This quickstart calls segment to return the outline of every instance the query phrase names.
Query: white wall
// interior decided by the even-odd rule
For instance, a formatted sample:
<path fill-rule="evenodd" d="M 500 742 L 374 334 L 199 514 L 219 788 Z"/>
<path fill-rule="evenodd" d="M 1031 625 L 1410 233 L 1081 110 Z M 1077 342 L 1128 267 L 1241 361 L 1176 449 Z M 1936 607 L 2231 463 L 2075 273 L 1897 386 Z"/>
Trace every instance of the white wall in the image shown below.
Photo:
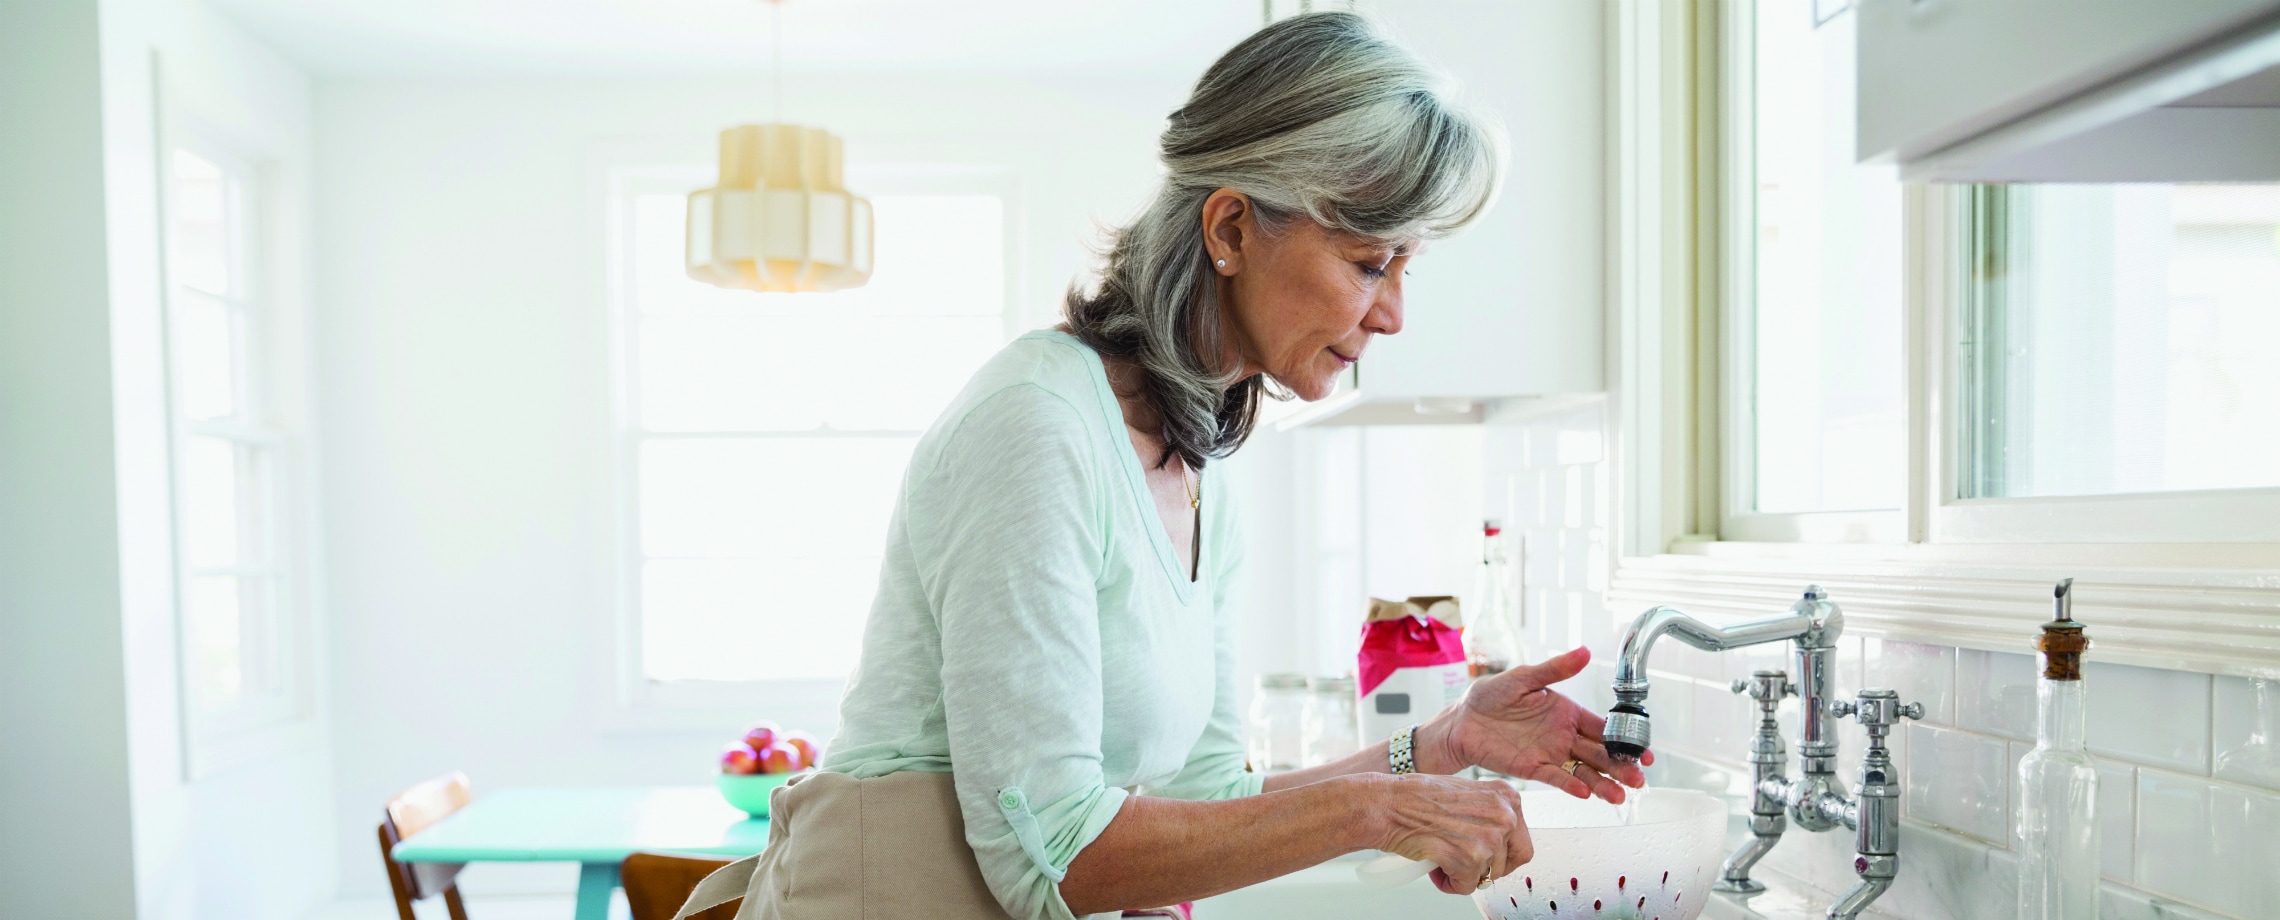
<path fill-rule="evenodd" d="M 702 782 L 735 721 L 685 731 L 607 720 L 613 510 L 606 468 L 612 424 L 598 163 L 633 150 L 711 162 L 719 128 L 769 118 L 762 81 L 615 80 L 604 82 L 346 82 L 317 90 L 319 371 L 326 418 L 323 473 L 333 628 L 333 711 L 338 772 L 337 836 L 344 893 L 383 892 L 370 833 L 383 797 L 427 775 L 463 768 L 480 790 L 512 785 Z M 785 119 L 823 125 L 845 137 L 850 163 L 972 163 L 1010 171 L 1023 243 L 1013 251 L 1022 329 L 1051 323 L 1067 284 L 1090 264 L 1096 228 L 1134 210 L 1154 181 L 1153 141 L 1184 83 L 952 77 L 814 78 L 787 79 Z M 570 870 L 477 866 L 466 876 L 471 891 L 568 886 Z M 750 713 L 827 734 L 835 727 L 835 707 L 757 706 Z"/>
<path fill-rule="evenodd" d="M 118 577 L 122 590 L 135 835 L 135 867 L 141 917 L 296 918 L 329 893 L 332 883 L 330 766 L 313 692 L 297 726 L 261 736 L 262 750 L 191 770 L 185 760 L 177 638 L 164 370 L 158 181 L 161 145 L 189 130 L 245 156 L 265 176 L 267 256 L 278 269 L 262 280 L 270 295 L 263 306 L 277 318 L 266 363 L 281 399 L 275 419 L 292 440 L 304 437 L 311 421 L 305 385 L 305 280 L 310 81 L 301 71 L 196 0 L 108 0 L 102 15 L 104 160 L 108 221 L 113 413 L 117 441 Z M 316 628 L 323 623 L 314 570 L 305 567 L 291 611 Z M 294 477 L 305 440 L 287 441 L 287 484 L 311 513 L 306 476 Z M 305 566 L 312 560 L 313 517 L 286 532 Z"/>
<path fill-rule="evenodd" d="M 136 911 L 128 770 L 128 727 L 117 558 L 118 521 L 111 414 L 97 4 L 84 1 L 0 4 L 0 105 L 9 125 L 0 135 L 0 739 L 0 808 L 9 829 L 0 840 L 0 914 L 12 917 L 129 917 Z"/>

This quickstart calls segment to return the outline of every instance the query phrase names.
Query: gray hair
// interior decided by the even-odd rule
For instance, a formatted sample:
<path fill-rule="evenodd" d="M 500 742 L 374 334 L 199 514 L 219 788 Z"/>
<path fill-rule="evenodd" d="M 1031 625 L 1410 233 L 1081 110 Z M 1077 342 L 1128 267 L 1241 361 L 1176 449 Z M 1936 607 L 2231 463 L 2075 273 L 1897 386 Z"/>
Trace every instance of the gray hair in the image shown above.
<path fill-rule="evenodd" d="M 1097 291 L 1072 290 L 1063 307 L 1073 334 L 1104 356 L 1128 360 L 1142 369 L 1141 393 L 1161 419 L 1162 463 L 1176 452 L 1192 467 L 1231 454 L 1252 433 L 1262 392 L 1288 399 L 1290 394 L 1261 375 L 1237 382 L 1235 368 L 1223 367 L 1224 319 L 1201 223 L 1201 205 L 1218 188 L 1247 194 L 1263 229 L 1272 234 L 1301 214 L 1327 229 L 1387 242 L 1421 241 L 1450 233 L 1482 215 L 1494 200 L 1500 179 L 1501 141 L 1495 127 L 1450 102 L 1448 79 L 1387 38 L 1369 19 L 1341 11 L 1294 16 L 1263 28 L 1232 48 L 1207 70 L 1184 105 L 1172 113 L 1160 143 L 1166 177 L 1152 202 L 1133 222 L 1113 232 Z"/>

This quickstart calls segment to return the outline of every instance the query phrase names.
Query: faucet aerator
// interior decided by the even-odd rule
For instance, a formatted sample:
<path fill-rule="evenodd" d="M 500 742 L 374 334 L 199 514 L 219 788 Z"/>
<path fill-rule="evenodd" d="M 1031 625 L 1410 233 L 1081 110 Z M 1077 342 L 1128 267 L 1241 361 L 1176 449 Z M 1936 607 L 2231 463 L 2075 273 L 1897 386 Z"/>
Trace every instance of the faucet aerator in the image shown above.
<path fill-rule="evenodd" d="M 1609 712 L 1603 732 L 1603 742 L 1610 755 L 1620 761 L 1635 762 L 1643 756 L 1651 743 L 1651 725 L 1648 714 L 1643 708 L 1633 703 L 1624 702 L 1616 704 Z"/>

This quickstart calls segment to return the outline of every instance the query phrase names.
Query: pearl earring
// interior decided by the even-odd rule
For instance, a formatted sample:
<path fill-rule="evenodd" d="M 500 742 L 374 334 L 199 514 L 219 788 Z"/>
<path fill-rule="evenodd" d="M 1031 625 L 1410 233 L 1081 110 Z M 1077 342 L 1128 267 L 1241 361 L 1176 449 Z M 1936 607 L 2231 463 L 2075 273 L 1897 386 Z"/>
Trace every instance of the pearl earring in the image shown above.
<path fill-rule="evenodd" d="M 1216 266 L 1223 269 L 1227 265 L 1226 260 L 1220 259 L 1215 262 Z"/>

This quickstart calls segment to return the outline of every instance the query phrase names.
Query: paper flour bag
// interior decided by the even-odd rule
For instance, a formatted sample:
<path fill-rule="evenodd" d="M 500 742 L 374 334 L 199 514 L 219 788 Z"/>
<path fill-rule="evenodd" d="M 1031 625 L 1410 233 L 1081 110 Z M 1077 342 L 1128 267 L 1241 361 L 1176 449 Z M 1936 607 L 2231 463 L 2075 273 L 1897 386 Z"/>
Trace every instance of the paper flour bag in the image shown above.
<path fill-rule="evenodd" d="M 1358 660 L 1358 676 L 1360 739 L 1366 745 L 1384 739 L 1404 727 L 1424 721 L 1462 698 L 1468 685 L 1467 661 L 1460 634 L 1462 622 L 1455 597 L 1413 597 L 1404 602 L 1373 599 L 1364 625 Z"/>

